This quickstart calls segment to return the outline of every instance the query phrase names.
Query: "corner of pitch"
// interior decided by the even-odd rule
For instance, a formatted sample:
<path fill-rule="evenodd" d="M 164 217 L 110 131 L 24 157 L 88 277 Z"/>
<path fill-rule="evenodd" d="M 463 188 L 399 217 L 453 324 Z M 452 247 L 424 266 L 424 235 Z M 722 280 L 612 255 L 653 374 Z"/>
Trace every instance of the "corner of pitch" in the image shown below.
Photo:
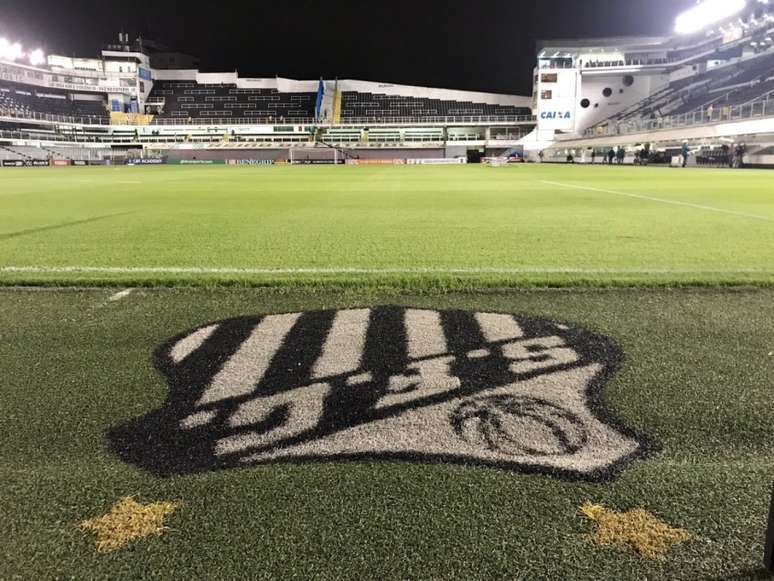
<path fill-rule="evenodd" d="M 379 307 L 373 308 L 240 317 L 209 324 L 169 340 L 156 351 L 156 365 L 169 382 L 169 396 L 161 408 L 110 431 L 113 449 L 125 460 L 162 476 L 278 462 L 329 462 L 360 459 L 380 459 L 484 465 L 515 471 L 544 473 L 563 478 L 595 480 L 611 478 L 633 460 L 647 455 L 655 446 L 647 437 L 620 422 L 604 406 L 600 391 L 619 369 L 623 353 L 610 338 L 549 320 L 498 313 Z"/>

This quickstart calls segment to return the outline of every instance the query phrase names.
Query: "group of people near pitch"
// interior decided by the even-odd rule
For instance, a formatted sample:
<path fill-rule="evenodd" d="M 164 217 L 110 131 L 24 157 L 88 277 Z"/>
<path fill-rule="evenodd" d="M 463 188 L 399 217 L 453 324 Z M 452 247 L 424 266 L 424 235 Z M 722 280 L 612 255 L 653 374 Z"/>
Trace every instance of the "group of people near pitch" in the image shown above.
<path fill-rule="evenodd" d="M 619 146 L 617 149 L 611 148 L 605 155 L 603 161 L 610 165 L 616 163 L 620 165 L 624 163 L 626 153 L 623 147 Z M 596 163 L 596 150 L 592 150 L 591 155 L 591 162 L 592 164 Z"/>
<path fill-rule="evenodd" d="M 700 150 L 695 153 L 696 165 L 702 167 L 719 167 L 740 168 L 744 167 L 744 157 L 747 151 L 745 144 L 740 144 L 742 143 L 731 146 L 724 144 L 718 149 Z M 681 148 L 682 167 L 686 167 L 689 156 L 693 154 L 685 142 Z"/>
<path fill-rule="evenodd" d="M 700 166 L 710 165 L 720 167 L 727 166 L 733 168 L 743 167 L 743 161 L 746 150 L 745 144 L 737 144 L 732 148 L 725 144 L 718 150 L 711 150 L 709 155 L 702 155 L 701 149 L 695 154 L 696 164 Z M 650 144 L 646 144 L 635 152 L 633 161 L 634 165 L 649 165 L 649 163 L 669 163 L 669 156 L 664 152 L 655 152 L 651 150 Z M 608 151 L 603 152 L 602 163 L 609 165 L 624 165 L 627 153 L 623 146 L 611 147 Z M 675 161 L 677 166 L 687 167 L 690 156 L 694 154 L 686 141 L 681 146 L 679 155 Z M 575 151 L 568 151 L 565 162 L 571 164 L 576 163 Z M 590 164 L 597 164 L 597 150 L 590 148 Z M 540 162 L 544 161 L 544 152 L 540 151 L 538 155 Z M 584 151 L 582 163 L 586 163 L 587 159 Z"/>

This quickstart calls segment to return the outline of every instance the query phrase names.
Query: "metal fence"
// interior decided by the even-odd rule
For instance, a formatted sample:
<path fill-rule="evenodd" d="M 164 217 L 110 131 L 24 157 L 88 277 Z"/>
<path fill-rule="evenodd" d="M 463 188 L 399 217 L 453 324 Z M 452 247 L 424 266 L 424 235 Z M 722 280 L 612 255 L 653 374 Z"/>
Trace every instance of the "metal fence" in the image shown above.
<path fill-rule="evenodd" d="M 587 137 L 602 137 L 642 133 L 718 123 L 739 121 L 774 116 L 774 95 L 770 95 L 766 98 L 739 105 L 710 107 L 683 114 L 662 117 L 651 119 L 639 119 L 589 128 L 583 133 Z"/>
<path fill-rule="evenodd" d="M 532 115 L 522 116 L 443 116 L 421 117 L 364 117 L 344 118 L 338 125 L 383 125 L 477 123 L 527 124 L 536 122 L 536 117 Z M 330 123 L 302 117 L 274 118 L 161 118 L 157 116 L 150 125 L 165 126 L 211 125 L 216 126 L 263 125 L 333 125 Z M 0 117 L 30 121 L 43 121 L 55 123 L 78 125 L 98 125 L 103 126 L 112 124 L 110 117 L 98 116 L 79 117 L 33 112 L 22 112 L 11 109 L 2 109 L 0 113 Z M 124 122 L 119 125 L 133 125 Z"/>
<path fill-rule="evenodd" d="M 438 116 L 416 117 L 344 117 L 338 125 L 390 125 L 423 124 L 476 123 L 535 123 L 536 117 L 528 114 L 523 116 Z M 223 118 L 190 118 L 186 117 L 174 118 L 164 118 L 156 117 L 152 124 L 165 126 L 174 125 L 265 125 L 269 124 L 276 125 L 288 124 L 293 125 L 331 125 L 331 123 L 310 118 L 289 117 L 285 118 Z"/>
<path fill-rule="evenodd" d="M 227 117 L 207 118 L 185 117 L 164 118 L 156 116 L 150 125 L 159 126 L 192 125 L 213 125 L 222 127 L 227 126 L 252 125 L 311 125 L 316 123 L 315 118 L 301 117 L 294 117 L 254 118 L 233 118 Z"/>
<path fill-rule="evenodd" d="M 23 121 L 43 121 L 55 123 L 82 125 L 110 125 L 111 121 L 109 117 L 103 116 L 85 116 L 77 117 L 34 112 L 22 112 L 11 109 L 0 109 L 0 117 L 13 119 L 17 119 Z"/>
<path fill-rule="evenodd" d="M 343 126 L 348 124 L 355 125 L 374 124 L 383 125 L 426 124 L 431 123 L 435 124 L 466 123 L 535 123 L 536 117 L 532 115 L 523 115 L 521 116 L 438 116 L 416 117 L 348 117 L 342 118 L 341 123 Z"/>

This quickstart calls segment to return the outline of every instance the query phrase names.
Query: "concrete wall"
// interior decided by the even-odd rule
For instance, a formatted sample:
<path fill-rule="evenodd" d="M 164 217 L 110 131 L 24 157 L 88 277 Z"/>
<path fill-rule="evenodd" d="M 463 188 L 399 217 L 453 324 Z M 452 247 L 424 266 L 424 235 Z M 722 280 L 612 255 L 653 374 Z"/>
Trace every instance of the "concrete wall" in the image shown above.
<path fill-rule="evenodd" d="M 613 73 L 601 75 L 584 71 L 580 90 L 576 100 L 576 131 L 580 132 L 647 98 L 668 84 L 669 80 L 668 74 L 649 74 Z M 626 86 L 624 80 L 627 75 L 633 77 L 634 83 L 630 86 Z M 581 108 L 582 99 L 588 99 L 590 103 L 589 108 Z M 604 94 L 606 89 L 612 90 L 612 94 L 606 98 Z"/>
<path fill-rule="evenodd" d="M 346 150 L 351 154 L 357 156 L 361 159 L 432 159 L 445 157 L 445 151 L 442 149 L 399 149 L 370 149 Z"/>
<path fill-rule="evenodd" d="M 289 151 L 286 147 L 285 149 L 248 149 L 230 150 L 224 149 L 202 150 L 189 150 L 171 149 L 163 153 L 171 160 L 226 160 L 230 159 L 243 160 L 286 160 L 290 158 Z M 445 151 L 441 149 L 346 149 L 348 155 L 364 159 L 429 159 L 445 157 Z M 317 149 L 299 148 L 294 150 L 294 156 L 297 160 L 312 159 L 334 159 L 334 149 Z M 339 152 L 339 159 L 344 159 L 343 155 Z"/>

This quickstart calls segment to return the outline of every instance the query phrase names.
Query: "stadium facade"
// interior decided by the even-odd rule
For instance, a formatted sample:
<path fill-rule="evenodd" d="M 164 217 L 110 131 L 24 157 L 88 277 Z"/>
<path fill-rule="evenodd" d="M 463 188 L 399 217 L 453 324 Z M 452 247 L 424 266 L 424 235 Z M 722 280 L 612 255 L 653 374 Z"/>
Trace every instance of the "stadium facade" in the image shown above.
<path fill-rule="evenodd" d="M 236 73 L 206 73 L 198 70 L 198 60 L 144 40 L 132 41 L 122 32 L 118 43 L 104 47 L 99 58 L 74 58 L 23 51 L 21 46 L 0 39 L 0 158 L 7 165 L 38 165 L 84 161 L 125 160 L 252 163 L 281 161 L 373 163 L 436 160 L 522 159 L 522 155 L 552 161 L 602 159 L 610 149 L 624 148 L 628 153 L 624 161 L 633 162 L 644 147 L 653 160 L 666 161 L 687 142 L 696 153 L 691 162 L 724 164 L 743 141 L 747 163 L 774 164 L 774 10 L 763 0 L 729 2 L 720 14 L 711 0 L 677 20 L 678 35 L 656 38 L 620 38 L 540 42 L 537 50 L 533 95 L 529 97 L 334 79 L 307 80 L 242 78 Z"/>
<path fill-rule="evenodd" d="M 748 162 L 761 165 L 774 163 L 774 12 L 767 0 L 717 2 L 709 0 L 677 18 L 675 35 L 661 38 L 616 38 L 568 41 L 547 41 L 540 43 L 534 79 L 534 90 L 537 130 L 526 142 L 528 149 L 544 149 L 546 159 L 566 161 L 568 155 L 589 161 L 593 150 L 600 161 L 610 149 L 622 147 L 627 150 L 627 161 L 634 161 L 637 153 L 647 146 L 650 151 L 669 154 L 678 151 L 686 141 L 695 153 L 692 162 L 720 165 L 721 160 L 732 163 L 734 147 L 744 143 L 744 154 Z"/>

